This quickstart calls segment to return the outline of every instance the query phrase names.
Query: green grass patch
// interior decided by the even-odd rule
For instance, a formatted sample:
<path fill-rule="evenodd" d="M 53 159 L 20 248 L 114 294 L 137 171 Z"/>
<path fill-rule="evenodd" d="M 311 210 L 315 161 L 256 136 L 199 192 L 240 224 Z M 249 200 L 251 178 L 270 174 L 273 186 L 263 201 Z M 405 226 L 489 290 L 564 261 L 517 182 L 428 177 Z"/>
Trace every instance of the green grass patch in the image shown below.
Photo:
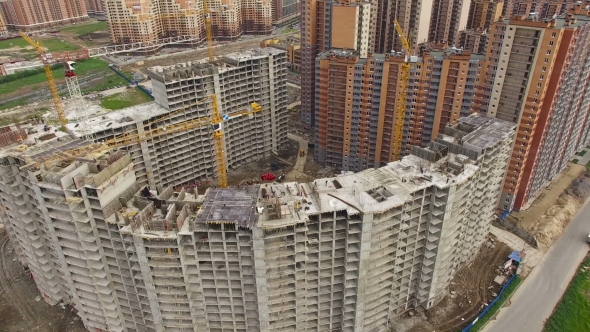
<path fill-rule="evenodd" d="M 282 30 L 282 34 L 288 34 L 301 32 L 299 30 L 290 28 L 287 28 Z"/>
<path fill-rule="evenodd" d="M 79 48 L 78 47 L 60 39 L 49 39 L 45 40 L 42 40 L 43 47 L 44 47 L 50 52 L 71 51 L 76 50 Z"/>
<path fill-rule="evenodd" d="M 117 110 L 141 104 L 152 101 L 152 99 L 143 92 L 136 87 L 128 89 L 124 92 L 111 95 L 106 97 L 102 100 L 101 105 L 104 109 Z"/>
<path fill-rule="evenodd" d="M 12 39 L 0 41 L 0 49 L 7 49 L 15 47 L 24 48 L 31 46 L 22 38 L 15 38 L 13 39 Z"/>
<path fill-rule="evenodd" d="M 580 161 L 577 159 L 573 159 L 572 162 L 576 164 Z"/>
<path fill-rule="evenodd" d="M 521 283 L 522 283 L 522 279 L 520 275 L 517 275 L 514 279 L 512 283 L 508 286 L 502 294 L 499 299 L 489 311 L 480 319 L 478 321 L 472 328 L 469 332 L 476 332 L 481 330 L 487 323 L 490 319 L 494 317 L 497 312 L 502 308 L 505 303 L 512 295 L 516 290 Z"/>
<path fill-rule="evenodd" d="M 69 43 L 58 38 L 59 39 L 41 39 L 42 45 L 47 48 L 49 52 L 68 51 L 72 51 L 78 49 L 78 47 Z M 13 39 L 0 41 L 0 49 L 9 49 L 15 47 L 19 47 L 21 52 L 27 54 L 31 53 L 37 55 L 35 49 L 26 49 L 31 46 L 22 38 L 17 38 Z M 32 38 L 35 40 L 35 37 Z"/>
<path fill-rule="evenodd" d="M 582 264 L 579 269 L 552 315 L 547 321 L 545 327 L 544 332 L 565 332 L 590 331 L 590 256 L 588 256 Z"/>
<path fill-rule="evenodd" d="M 45 86 L 47 80 L 44 72 L 40 72 L 40 73 L 14 81 L 0 84 L 0 96 L 9 94 L 25 87 L 33 87 L 39 84 L 44 84 Z M 101 72 L 111 72 L 106 61 L 93 58 L 80 61 L 77 62 L 76 73 L 81 76 L 88 73 Z M 65 78 L 65 73 L 63 69 L 59 68 L 53 71 L 54 79 L 59 80 Z"/>
<path fill-rule="evenodd" d="M 587 152 L 587 150 L 583 150 L 580 152 L 576 154 L 579 156 L 584 156 Z"/>
<path fill-rule="evenodd" d="M 16 100 L 0 105 L 0 110 L 4 110 L 16 107 L 25 105 L 27 102 L 25 98 Z"/>
<path fill-rule="evenodd" d="M 108 22 L 93 22 L 95 23 L 79 24 L 74 25 L 64 28 L 60 29 L 60 31 L 74 33 L 78 35 L 83 35 L 95 32 L 102 31 L 108 31 Z"/>
<path fill-rule="evenodd" d="M 97 84 L 93 84 L 91 87 L 83 89 L 82 90 L 83 93 L 94 92 L 109 89 L 118 86 L 124 86 L 130 84 L 118 75 L 113 73 L 107 75 L 101 82 Z"/>
<path fill-rule="evenodd" d="M 22 114 L 13 114 L 6 116 L 0 116 L 0 126 L 8 125 L 14 123 L 30 120 L 36 117 L 38 118 L 48 111 L 48 107 L 40 107 L 32 113 Z M 23 106 L 26 102 L 23 98 Z M 18 106 L 19 105 L 15 105 L 11 107 Z M 21 101 L 20 99 L 15 102 Z"/>

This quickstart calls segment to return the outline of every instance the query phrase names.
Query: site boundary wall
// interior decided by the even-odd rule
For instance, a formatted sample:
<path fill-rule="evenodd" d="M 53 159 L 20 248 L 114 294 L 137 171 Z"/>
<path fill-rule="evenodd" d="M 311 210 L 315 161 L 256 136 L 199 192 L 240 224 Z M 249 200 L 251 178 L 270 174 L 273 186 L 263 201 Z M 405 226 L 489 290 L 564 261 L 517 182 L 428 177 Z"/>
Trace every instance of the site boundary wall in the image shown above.
<path fill-rule="evenodd" d="M 463 332 L 471 331 L 469 330 L 476 324 L 499 300 L 506 289 L 514 280 L 518 274 L 514 274 L 506 283 L 502 288 L 498 295 L 493 299 L 487 307 L 485 307 L 483 311 L 466 327 L 461 331 Z"/>

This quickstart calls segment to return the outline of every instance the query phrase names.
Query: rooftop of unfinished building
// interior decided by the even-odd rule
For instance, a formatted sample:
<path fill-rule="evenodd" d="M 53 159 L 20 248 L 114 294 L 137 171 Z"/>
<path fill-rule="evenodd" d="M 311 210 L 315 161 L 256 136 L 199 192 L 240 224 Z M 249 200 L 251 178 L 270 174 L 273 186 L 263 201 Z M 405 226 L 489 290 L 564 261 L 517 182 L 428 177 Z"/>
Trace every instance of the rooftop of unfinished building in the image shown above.
<path fill-rule="evenodd" d="M 483 149 L 497 145 L 499 143 L 504 141 L 514 134 L 517 127 L 515 123 L 510 122 L 495 118 L 491 118 L 480 114 L 472 114 L 471 116 L 461 118 L 458 123 L 450 128 L 456 129 L 465 132 L 461 139 L 464 145 Z"/>
<path fill-rule="evenodd" d="M 504 23 L 506 24 L 527 26 L 536 27 L 542 27 L 559 29 L 563 28 L 570 29 L 579 27 L 590 23 L 590 0 L 583 1 L 577 1 L 574 8 L 571 9 L 563 15 L 553 17 L 544 19 L 539 18 L 539 13 L 534 12 L 523 16 L 516 15 L 509 18 L 504 18 Z"/>
<path fill-rule="evenodd" d="M 69 123 L 66 125 L 67 129 L 77 137 L 85 136 L 85 133 L 95 133 L 109 129 L 113 129 L 125 126 L 134 123 L 145 121 L 157 116 L 164 115 L 171 112 L 154 102 L 150 102 L 135 106 L 129 107 L 102 115 L 92 117 L 82 122 L 76 123 Z"/>
<path fill-rule="evenodd" d="M 473 61 L 478 61 L 485 60 L 485 54 L 478 54 L 448 45 L 447 43 L 424 43 L 419 45 L 420 47 L 420 54 L 423 56 L 429 55 L 436 58 L 452 58 L 468 60 Z"/>
<path fill-rule="evenodd" d="M 4 146 L 0 147 L 0 157 L 9 155 L 16 156 L 21 156 L 32 160 L 45 158 L 50 155 L 90 144 L 90 142 L 74 139 L 68 134 L 61 131 L 56 126 L 40 124 L 26 124 L 20 125 L 20 129 L 26 133 L 26 137 L 20 136 L 16 137 L 8 132 L 2 133 L 2 136 L 10 136 L 10 141 L 6 141 Z M 20 130 L 15 126 L 10 126 L 9 128 L 14 134 Z"/>
<path fill-rule="evenodd" d="M 357 50 L 351 49 L 343 49 L 336 48 L 320 53 L 318 56 L 319 59 L 325 59 L 334 58 L 348 60 L 353 60 L 357 64 L 366 64 L 369 59 L 380 61 L 384 61 L 390 57 L 396 57 L 403 60 L 403 54 L 398 52 L 392 52 L 391 54 L 371 53 L 368 54 L 367 58 L 360 58 L 360 54 Z"/>
<path fill-rule="evenodd" d="M 310 216 L 328 212 L 345 211 L 350 215 L 373 212 L 380 213 L 402 205 L 410 199 L 413 192 L 433 186 L 443 189 L 452 185 L 462 183 L 474 175 L 478 167 L 470 163 L 466 164 L 460 174 L 454 175 L 445 170 L 445 161 L 455 156 L 451 155 L 434 163 L 429 162 L 414 155 L 404 157 L 401 161 L 391 163 L 378 169 L 370 169 L 356 173 L 329 178 L 318 179 L 310 183 L 299 183 L 295 182 L 279 183 L 278 182 L 237 188 L 210 188 L 205 195 L 204 203 L 196 218 L 197 223 L 212 223 L 237 222 L 240 226 L 250 228 L 254 226 L 264 229 L 284 227 L 308 221 Z"/>
<path fill-rule="evenodd" d="M 119 203 L 123 202 L 113 214 L 107 218 L 107 222 L 125 224 L 121 231 L 132 233 L 147 238 L 174 238 L 178 232 L 188 232 L 191 219 L 195 219 L 195 213 L 197 206 L 203 202 L 204 196 L 195 194 L 193 191 L 174 191 L 171 186 L 160 193 L 147 187 L 140 188 L 138 187 L 131 187 L 139 190 L 135 192 L 129 192 L 127 197 L 119 198 Z M 145 194 L 146 189 L 149 193 L 149 197 Z"/>
<path fill-rule="evenodd" d="M 261 59 L 273 55 L 277 55 L 286 53 L 285 51 L 277 48 L 267 47 L 263 48 L 256 48 L 245 50 L 238 52 L 229 53 L 216 57 L 212 63 L 206 58 L 190 62 L 180 63 L 169 66 L 154 66 L 149 68 L 150 74 L 151 77 L 160 81 L 165 80 L 167 81 L 171 78 L 175 78 L 173 74 L 190 69 L 196 69 L 200 70 L 213 67 L 217 69 L 220 73 L 230 70 L 240 65 L 240 62 L 256 59 Z M 192 75 L 196 77 L 200 75 L 196 72 Z"/>

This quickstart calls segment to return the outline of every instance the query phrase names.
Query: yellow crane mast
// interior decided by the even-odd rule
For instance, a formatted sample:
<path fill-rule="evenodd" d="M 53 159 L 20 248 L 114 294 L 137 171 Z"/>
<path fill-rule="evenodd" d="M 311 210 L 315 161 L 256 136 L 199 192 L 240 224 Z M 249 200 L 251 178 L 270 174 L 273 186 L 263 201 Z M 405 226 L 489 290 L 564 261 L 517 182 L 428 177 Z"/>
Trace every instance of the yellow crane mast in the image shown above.
<path fill-rule="evenodd" d="M 394 19 L 394 26 L 402 44 L 403 50 L 405 54 L 405 58 L 401 68 L 401 81 L 400 79 L 401 91 L 397 94 L 396 105 L 394 133 L 393 148 L 393 160 L 400 160 L 401 155 L 406 108 L 408 90 L 410 74 L 410 58 L 412 54 L 412 49 L 397 19 Z"/>
<path fill-rule="evenodd" d="M 44 63 L 44 71 L 47 79 L 54 103 L 56 107 L 59 120 L 61 125 L 61 128 L 64 132 L 66 129 L 65 127 L 68 122 L 66 118 L 65 113 L 53 75 L 51 65 Z M 31 45 L 40 55 L 42 57 L 47 54 L 46 50 L 42 45 L 41 41 L 34 42 L 29 36 L 22 32 L 20 32 L 21 37 Z"/>

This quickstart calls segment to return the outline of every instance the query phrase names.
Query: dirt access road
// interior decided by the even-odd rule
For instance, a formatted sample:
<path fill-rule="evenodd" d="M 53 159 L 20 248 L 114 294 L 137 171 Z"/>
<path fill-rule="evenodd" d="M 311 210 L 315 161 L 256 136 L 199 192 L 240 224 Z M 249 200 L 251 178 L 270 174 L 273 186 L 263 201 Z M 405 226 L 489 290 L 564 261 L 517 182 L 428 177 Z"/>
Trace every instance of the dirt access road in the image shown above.
<path fill-rule="evenodd" d="M 506 245 L 498 241 L 493 235 L 489 235 L 481 250 L 472 262 L 458 271 L 453 279 L 449 288 L 450 293 L 439 303 L 427 311 L 420 308 L 415 311 L 410 311 L 415 315 L 411 316 L 407 313 L 395 319 L 391 332 L 421 332 L 425 331 L 452 332 L 459 331 L 475 318 L 493 298 L 493 293 L 499 293 L 500 286 L 493 283 L 498 267 L 504 263 L 512 250 Z"/>
<path fill-rule="evenodd" d="M 0 229 L 0 332 L 87 332 L 78 316 L 71 311 L 69 307 L 60 305 L 53 307 L 42 300 L 34 282 L 18 261 L 5 230 Z"/>

